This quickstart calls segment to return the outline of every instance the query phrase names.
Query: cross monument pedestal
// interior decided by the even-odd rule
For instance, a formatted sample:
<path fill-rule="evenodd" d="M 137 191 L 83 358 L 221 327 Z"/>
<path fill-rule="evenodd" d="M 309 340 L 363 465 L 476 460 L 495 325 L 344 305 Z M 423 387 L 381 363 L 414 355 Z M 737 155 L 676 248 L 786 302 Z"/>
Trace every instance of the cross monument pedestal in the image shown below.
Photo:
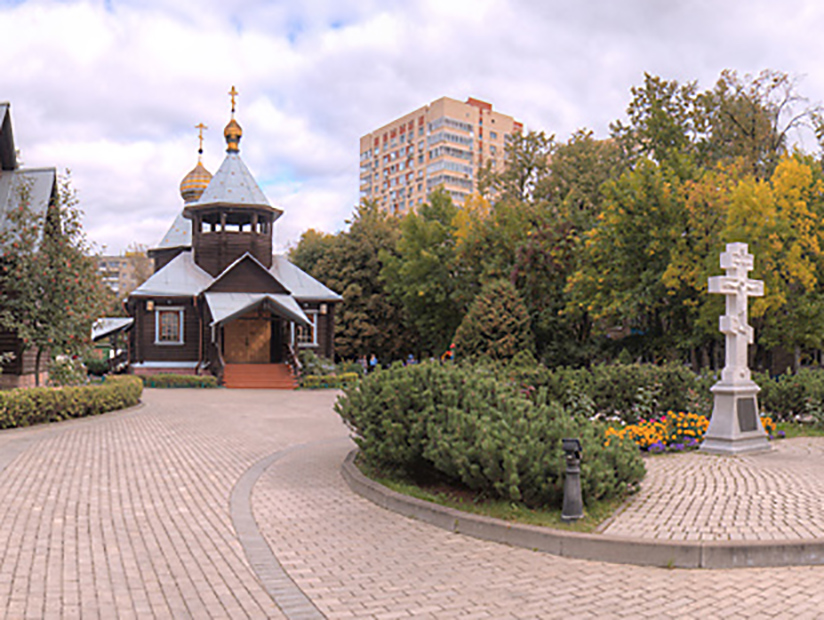
<path fill-rule="evenodd" d="M 709 292 L 726 295 L 726 314 L 719 319 L 720 331 L 725 334 L 725 364 L 720 381 L 710 388 L 714 395 L 713 413 L 700 450 L 707 453 L 730 455 L 758 451 L 769 450 L 770 446 L 761 422 L 757 402 L 757 394 L 761 389 L 752 381 L 747 358 L 747 348 L 754 340 L 754 330 L 747 322 L 747 300 L 749 296 L 762 296 L 764 292 L 763 282 L 748 279 L 748 273 L 753 267 L 753 255 L 749 254 L 747 243 L 730 243 L 721 255 L 720 264 L 726 271 L 726 276 L 709 277 Z"/>

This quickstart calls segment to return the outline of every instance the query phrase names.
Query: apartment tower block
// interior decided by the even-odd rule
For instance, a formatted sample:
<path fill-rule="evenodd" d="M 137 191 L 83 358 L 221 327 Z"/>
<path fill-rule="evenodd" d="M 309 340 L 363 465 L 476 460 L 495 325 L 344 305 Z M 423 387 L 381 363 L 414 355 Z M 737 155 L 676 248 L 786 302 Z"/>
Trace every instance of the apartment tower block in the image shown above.
<path fill-rule="evenodd" d="M 402 214 L 425 201 L 429 193 L 442 186 L 452 197 L 455 204 L 461 204 L 477 187 L 477 175 L 480 168 L 490 161 L 493 170 L 500 171 L 504 164 L 504 146 L 512 133 L 522 131 L 523 126 L 512 117 L 493 111 L 492 104 L 472 98 L 464 102 L 446 97 L 442 97 L 361 137 L 360 142 L 360 198 L 375 200 L 382 209 L 391 213 Z"/>

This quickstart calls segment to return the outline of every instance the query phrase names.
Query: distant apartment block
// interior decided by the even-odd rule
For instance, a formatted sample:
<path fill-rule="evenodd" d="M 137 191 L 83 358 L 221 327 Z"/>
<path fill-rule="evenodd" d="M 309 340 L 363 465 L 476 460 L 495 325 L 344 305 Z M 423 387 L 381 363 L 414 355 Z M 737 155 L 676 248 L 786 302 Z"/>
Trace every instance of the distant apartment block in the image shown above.
<path fill-rule="evenodd" d="M 122 256 L 97 256 L 98 271 L 102 280 L 119 298 L 123 298 L 145 281 L 152 274 L 152 259 L 148 258 L 144 252 L 129 252 Z"/>
<path fill-rule="evenodd" d="M 494 111 L 492 104 L 472 98 L 464 102 L 446 97 L 442 97 L 395 120 L 360 138 L 360 198 L 375 200 L 381 208 L 391 213 L 404 213 L 425 201 L 429 193 L 442 186 L 452 197 L 455 203 L 460 204 L 477 189 L 477 171 L 489 161 L 496 172 L 504 166 L 504 146 L 512 133 L 522 131 L 523 125 L 510 116 Z"/>

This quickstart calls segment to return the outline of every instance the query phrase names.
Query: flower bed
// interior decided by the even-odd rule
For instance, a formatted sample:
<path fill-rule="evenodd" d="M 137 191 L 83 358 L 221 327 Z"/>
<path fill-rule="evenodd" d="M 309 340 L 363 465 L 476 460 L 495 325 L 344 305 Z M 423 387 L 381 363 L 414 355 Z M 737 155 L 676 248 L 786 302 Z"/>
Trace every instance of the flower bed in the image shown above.
<path fill-rule="evenodd" d="M 709 425 L 708 417 L 692 413 L 668 411 L 665 415 L 618 428 L 614 427 L 607 428 L 605 432 L 605 445 L 609 446 L 612 439 L 630 439 L 643 451 L 651 453 L 659 453 L 667 451 L 676 452 L 697 448 L 700 444 Z M 770 416 L 763 416 L 760 421 L 770 439 L 776 436 L 776 425 Z M 779 437 L 784 435 L 779 433 Z"/>

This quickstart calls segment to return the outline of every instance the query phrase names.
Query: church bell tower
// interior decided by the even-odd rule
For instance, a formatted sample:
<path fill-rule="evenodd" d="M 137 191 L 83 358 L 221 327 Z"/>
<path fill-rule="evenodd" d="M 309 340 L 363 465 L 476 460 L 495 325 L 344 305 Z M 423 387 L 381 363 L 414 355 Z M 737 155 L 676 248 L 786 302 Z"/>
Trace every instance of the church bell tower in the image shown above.
<path fill-rule="evenodd" d="M 248 252 L 268 269 L 272 266 L 272 245 L 273 225 L 283 211 L 272 207 L 239 155 L 239 143 L 242 137 L 242 128 L 235 118 L 235 99 L 238 94 L 233 85 L 230 93 L 232 106 L 231 118 L 224 131 L 227 146 L 225 159 L 200 196 L 194 201 L 186 204 L 182 215 L 192 221 L 192 245 L 193 257 L 196 264 L 213 276 L 217 276 L 234 261 Z"/>

